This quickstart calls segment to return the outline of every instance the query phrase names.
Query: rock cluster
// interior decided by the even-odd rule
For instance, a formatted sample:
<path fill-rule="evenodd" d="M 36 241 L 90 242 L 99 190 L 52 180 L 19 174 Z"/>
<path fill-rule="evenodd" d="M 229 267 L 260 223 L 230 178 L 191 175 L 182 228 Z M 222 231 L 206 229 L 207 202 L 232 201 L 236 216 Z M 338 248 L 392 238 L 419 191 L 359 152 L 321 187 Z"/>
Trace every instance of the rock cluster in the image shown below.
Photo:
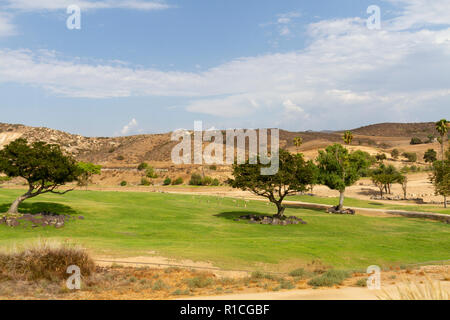
<path fill-rule="evenodd" d="M 4 224 L 11 227 L 17 227 L 23 224 L 29 225 L 30 223 L 32 228 L 35 228 L 41 226 L 43 227 L 48 226 L 52 226 L 56 228 L 60 228 L 64 227 L 65 223 L 71 219 L 76 219 L 76 217 L 72 217 L 68 215 L 60 215 L 48 212 L 42 212 L 35 214 L 23 214 L 19 216 L 6 216 L 0 217 L 0 224 Z M 79 216 L 78 219 L 84 219 L 84 216 Z"/>
<path fill-rule="evenodd" d="M 339 208 L 337 207 L 331 207 L 327 209 L 327 212 L 333 214 L 344 214 L 355 215 L 355 210 L 351 209 L 345 209 L 339 210 Z"/>
<path fill-rule="evenodd" d="M 249 223 L 257 224 L 276 225 L 282 225 L 301 224 L 305 224 L 307 223 L 300 218 L 293 216 L 280 218 L 272 216 L 262 216 L 249 214 L 249 215 L 240 216 L 239 219 L 235 219 L 235 221 L 245 220 L 249 220 Z"/>

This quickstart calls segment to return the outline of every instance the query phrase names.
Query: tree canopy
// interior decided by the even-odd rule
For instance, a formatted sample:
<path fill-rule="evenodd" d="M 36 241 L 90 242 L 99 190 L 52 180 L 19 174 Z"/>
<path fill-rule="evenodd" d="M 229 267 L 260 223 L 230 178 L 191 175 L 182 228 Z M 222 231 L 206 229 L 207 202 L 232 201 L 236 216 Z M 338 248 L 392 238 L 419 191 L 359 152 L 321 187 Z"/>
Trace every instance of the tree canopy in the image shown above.
<path fill-rule="evenodd" d="M 24 194 L 16 199 L 11 206 L 8 213 L 17 213 L 19 204 L 26 199 L 31 198 L 44 193 L 52 193 L 63 194 L 71 190 L 60 192 L 56 191 L 57 188 L 69 182 L 75 181 L 78 178 L 80 171 L 74 159 L 70 156 L 64 154 L 59 146 L 42 142 L 35 142 L 30 145 L 25 139 L 20 138 L 12 142 L 0 150 L 0 171 L 12 178 L 17 177 L 22 177 L 27 181 L 28 187 L 28 191 Z"/>
<path fill-rule="evenodd" d="M 234 179 L 229 179 L 228 182 L 232 187 L 250 191 L 254 194 L 268 198 L 270 202 L 274 203 L 277 207 L 277 216 L 281 218 L 284 214 L 284 208 L 281 203 L 288 195 L 306 191 L 309 185 L 316 183 L 315 164 L 311 161 L 305 161 L 302 154 L 291 155 L 288 151 L 281 149 L 279 153 L 279 169 L 277 173 L 273 175 L 261 175 L 261 169 L 263 165 L 258 160 L 256 164 L 250 164 L 248 159 L 245 164 L 237 164 L 233 165 L 233 175 Z"/>
<path fill-rule="evenodd" d="M 370 166 L 372 162 L 370 155 L 367 153 L 359 150 L 350 153 L 346 148 L 339 144 L 336 144 L 329 146 L 324 150 L 320 150 L 316 161 L 319 168 L 319 178 L 321 183 L 327 186 L 331 189 L 340 191 L 340 200 L 338 209 L 342 210 L 344 198 L 344 194 L 346 187 L 353 185 L 363 174 Z"/>

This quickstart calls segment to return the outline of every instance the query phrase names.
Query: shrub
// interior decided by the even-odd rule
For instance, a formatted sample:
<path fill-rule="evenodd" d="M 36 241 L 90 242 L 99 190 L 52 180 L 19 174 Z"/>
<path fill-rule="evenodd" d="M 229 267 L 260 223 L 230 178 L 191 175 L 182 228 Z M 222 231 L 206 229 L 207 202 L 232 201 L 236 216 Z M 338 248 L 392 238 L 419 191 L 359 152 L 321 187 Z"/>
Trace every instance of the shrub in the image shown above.
<path fill-rule="evenodd" d="M 391 156 L 395 159 L 397 159 L 399 157 L 400 153 L 401 152 L 397 149 L 393 149 L 391 152 Z"/>
<path fill-rule="evenodd" d="M 201 185 L 206 186 L 208 186 L 212 184 L 213 180 L 211 177 L 205 176 L 207 177 L 204 177 L 201 181 Z"/>
<path fill-rule="evenodd" d="M 355 284 L 356 286 L 361 287 L 367 287 L 367 278 L 360 278 L 362 279 L 358 279 Z"/>
<path fill-rule="evenodd" d="M 152 290 L 157 291 L 162 290 L 168 288 L 168 287 L 163 281 L 159 279 L 160 280 L 155 281 L 152 287 Z"/>
<path fill-rule="evenodd" d="M 213 280 L 211 278 L 203 277 L 195 277 L 193 278 L 185 280 L 187 281 L 187 285 L 191 288 L 204 288 L 209 286 L 213 284 Z"/>
<path fill-rule="evenodd" d="M 120 186 L 126 186 L 127 185 L 127 181 L 121 181 L 120 184 Z"/>
<path fill-rule="evenodd" d="M 214 186 L 219 186 L 220 185 L 220 181 L 216 178 L 212 180 L 211 185 Z"/>
<path fill-rule="evenodd" d="M 57 280 L 68 279 L 67 268 L 72 265 L 78 266 L 82 275 L 87 276 L 91 275 L 95 269 L 95 265 L 92 259 L 84 249 L 65 243 L 42 241 L 20 251 L 6 254 L 0 252 L 0 272 L 12 279 L 21 280 L 34 281 L 44 279 L 53 281 Z"/>
<path fill-rule="evenodd" d="M 147 186 L 151 185 L 151 181 L 148 179 L 144 177 L 142 178 L 141 179 L 141 185 L 146 186 Z"/>
<path fill-rule="evenodd" d="M 125 159 L 124 156 L 120 155 L 119 156 L 118 155 L 116 159 L 120 161 L 124 160 Z"/>
<path fill-rule="evenodd" d="M 422 142 L 420 138 L 414 137 L 413 137 L 410 142 L 411 145 L 415 145 L 422 144 Z"/>
<path fill-rule="evenodd" d="M 171 184 L 172 180 L 168 177 L 163 181 L 163 185 L 167 186 Z"/>
<path fill-rule="evenodd" d="M 215 171 L 217 170 L 217 166 L 215 165 L 211 165 L 210 164 L 209 169 Z"/>
<path fill-rule="evenodd" d="M 189 182 L 189 185 L 193 185 L 198 186 L 202 185 L 202 178 L 200 174 L 193 174 L 192 173 L 191 178 Z"/>
<path fill-rule="evenodd" d="M 172 181 L 172 185 L 181 185 L 183 183 L 183 179 L 180 177 Z"/>
<path fill-rule="evenodd" d="M 311 275 L 311 273 L 307 271 L 303 268 L 299 268 L 294 270 L 289 273 L 290 276 L 295 277 L 301 278 L 303 279 Z"/>
<path fill-rule="evenodd" d="M 149 166 L 146 169 L 146 176 L 149 178 L 156 178 L 158 177 L 153 167 Z"/>
<path fill-rule="evenodd" d="M 312 279 L 307 283 L 312 286 L 319 287 L 325 286 L 330 287 L 334 285 L 338 285 L 342 283 L 345 279 L 347 279 L 350 275 L 348 272 L 340 270 L 329 270 L 323 274 Z"/>
<path fill-rule="evenodd" d="M 281 280 L 280 283 L 280 288 L 283 289 L 291 289 L 295 288 L 295 285 L 290 281 L 285 280 Z"/>
<path fill-rule="evenodd" d="M 147 163 L 143 162 L 144 163 L 140 163 L 137 168 L 140 172 L 141 171 L 147 169 L 149 165 Z"/>
<path fill-rule="evenodd" d="M 401 155 L 406 158 L 407 158 L 409 162 L 416 162 L 417 160 L 417 154 L 413 152 L 406 152 Z"/>

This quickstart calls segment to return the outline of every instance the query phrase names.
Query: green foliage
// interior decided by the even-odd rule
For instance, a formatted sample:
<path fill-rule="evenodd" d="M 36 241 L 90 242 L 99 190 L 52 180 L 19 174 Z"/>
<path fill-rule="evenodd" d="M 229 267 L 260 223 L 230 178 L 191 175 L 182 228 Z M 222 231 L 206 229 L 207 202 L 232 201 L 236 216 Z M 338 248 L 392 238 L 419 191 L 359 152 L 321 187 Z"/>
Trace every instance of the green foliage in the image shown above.
<path fill-rule="evenodd" d="M 417 160 L 417 154 L 414 152 L 405 152 L 401 155 L 406 158 L 407 158 L 409 162 L 416 162 Z"/>
<path fill-rule="evenodd" d="M 436 161 L 437 159 L 437 152 L 433 149 L 428 149 L 425 153 L 423 158 L 426 163 L 432 163 Z"/>
<path fill-rule="evenodd" d="M 145 162 L 143 162 L 139 164 L 137 168 L 140 172 L 141 171 L 146 169 L 150 166 Z"/>
<path fill-rule="evenodd" d="M 350 277 L 350 273 L 345 271 L 339 270 L 329 270 L 323 274 L 312 279 L 308 282 L 309 285 L 317 287 L 324 287 L 322 286 L 330 287 L 334 285 L 340 285 L 346 279 Z"/>
<path fill-rule="evenodd" d="M 147 166 L 146 171 L 146 177 L 153 179 L 153 178 L 157 178 L 158 176 L 155 171 L 153 167 L 149 166 Z"/>
<path fill-rule="evenodd" d="M 142 177 L 141 180 L 141 185 L 146 186 L 148 186 L 152 184 L 150 180 L 145 177 Z"/>
<path fill-rule="evenodd" d="M 215 171 L 217 170 L 217 166 L 215 165 L 211 165 L 210 164 L 209 169 Z"/>
<path fill-rule="evenodd" d="M 122 161 L 125 159 L 124 156 L 120 155 L 116 157 L 117 160 Z"/>
<path fill-rule="evenodd" d="M 120 186 L 126 186 L 127 185 L 127 181 L 124 180 L 120 182 Z"/>
<path fill-rule="evenodd" d="M 202 179 L 201 180 L 201 185 L 206 186 L 210 186 L 212 183 L 213 179 L 211 177 L 207 176 L 206 176 Z"/>
<path fill-rule="evenodd" d="M 391 185 L 395 183 L 403 183 L 405 178 L 396 168 L 392 165 L 387 166 L 381 163 L 378 168 L 372 170 L 371 177 L 372 181 L 380 190 L 380 195 L 383 196 L 383 189 L 390 193 Z"/>
<path fill-rule="evenodd" d="M 433 184 L 435 188 L 436 195 L 440 195 L 446 197 L 450 196 L 450 148 L 446 155 L 446 159 L 441 161 L 435 161 L 433 164 L 433 168 L 432 172 L 430 176 L 430 180 Z"/>
<path fill-rule="evenodd" d="M 220 185 L 220 181 L 216 178 L 214 178 L 211 183 L 212 186 L 219 186 Z"/>
<path fill-rule="evenodd" d="M 102 166 L 100 165 L 96 165 L 92 163 L 88 162 L 79 162 L 78 161 L 77 166 L 79 170 L 79 175 L 77 181 L 78 181 L 78 185 L 81 186 L 87 187 L 88 185 L 92 180 L 93 175 L 97 175 L 101 174 L 101 170 Z"/>
<path fill-rule="evenodd" d="M 322 183 L 331 189 L 340 191 L 344 191 L 346 187 L 354 184 L 368 169 L 372 163 L 370 155 L 368 153 L 358 150 L 351 153 L 340 144 L 335 144 L 328 147 L 324 150 L 320 150 L 317 160 L 319 171 L 319 178 Z"/>
<path fill-rule="evenodd" d="M 183 179 L 180 177 L 178 177 L 178 178 L 172 181 L 172 185 L 179 185 L 183 184 Z"/>
<path fill-rule="evenodd" d="M 351 131 L 346 131 L 343 136 L 343 139 L 344 143 L 348 145 L 351 144 L 351 143 L 353 139 L 353 135 Z"/>
<path fill-rule="evenodd" d="M 10 213 L 16 213 L 19 203 L 28 198 L 34 197 L 43 193 L 58 193 L 54 190 L 64 184 L 77 180 L 81 172 L 75 161 L 71 156 L 63 154 L 60 146 L 41 142 L 34 142 L 30 146 L 26 140 L 21 138 L 12 142 L 0 150 L 0 171 L 10 177 L 21 177 L 27 180 L 29 188 L 27 192 L 16 200 L 16 203 L 11 206 Z"/>
<path fill-rule="evenodd" d="M 171 184 L 172 182 L 171 178 L 168 177 L 164 179 L 163 184 L 163 185 L 167 186 Z"/>
<path fill-rule="evenodd" d="M 200 186 L 202 185 L 202 176 L 199 174 L 195 173 L 191 175 L 191 178 L 189 182 L 189 185 Z"/>
<path fill-rule="evenodd" d="M 400 157 L 400 151 L 398 149 L 394 149 L 391 151 L 391 155 L 394 159 L 398 159 L 399 155 Z"/>
<path fill-rule="evenodd" d="M 210 278 L 200 276 L 198 277 L 191 278 L 186 280 L 188 287 L 193 288 L 205 288 L 210 286 L 213 284 L 213 280 Z"/>
<path fill-rule="evenodd" d="M 355 284 L 356 286 L 361 287 L 367 287 L 367 278 L 360 278 L 362 279 L 358 279 Z"/>
<path fill-rule="evenodd" d="M 387 160 L 387 157 L 385 153 L 380 153 L 375 156 L 375 157 L 377 161 L 380 161 Z"/>
<path fill-rule="evenodd" d="M 423 143 L 421 139 L 417 137 L 413 137 L 410 142 L 411 145 L 416 145 L 421 144 Z"/>
<path fill-rule="evenodd" d="M 249 191 L 257 195 L 265 197 L 277 205 L 278 215 L 282 217 L 284 209 L 282 206 L 282 202 L 286 196 L 300 192 L 306 191 L 308 186 L 315 183 L 314 169 L 315 165 L 312 161 L 305 161 L 302 154 L 293 155 L 284 149 L 280 149 L 279 156 L 279 171 L 273 175 L 261 175 L 261 169 L 263 166 L 258 158 L 257 164 L 250 164 L 248 160 L 243 164 L 237 164 L 233 165 L 233 175 L 234 179 L 229 179 L 228 183 L 234 188 L 238 188 L 245 191 Z"/>
<path fill-rule="evenodd" d="M 11 179 L 11 177 L 5 176 L 0 176 L 0 184 L 4 182 L 10 181 Z"/>

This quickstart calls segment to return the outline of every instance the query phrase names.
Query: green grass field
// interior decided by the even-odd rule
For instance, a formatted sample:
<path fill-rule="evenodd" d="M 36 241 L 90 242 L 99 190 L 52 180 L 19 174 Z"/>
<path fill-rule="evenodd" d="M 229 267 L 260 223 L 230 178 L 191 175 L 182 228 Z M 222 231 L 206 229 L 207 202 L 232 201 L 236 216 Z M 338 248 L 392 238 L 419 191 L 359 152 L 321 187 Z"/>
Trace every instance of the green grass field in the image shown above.
<path fill-rule="evenodd" d="M 77 216 L 82 214 L 86 219 L 70 221 L 62 230 L 53 227 L 39 228 L 11 228 L 0 224 L 0 248 L 40 238 L 70 239 L 91 249 L 94 253 L 118 256 L 137 256 L 154 251 L 161 256 L 190 259 L 197 261 L 209 261 L 222 268 L 259 270 L 263 268 L 275 270 L 293 269 L 316 259 L 338 268 L 359 269 L 374 264 L 384 266 L 450 259 L 450 226 L 439 222 L 397 217 L 375 217 L 330 215 L 320 211 L 297 208 L 288 208 L 285 214 L 298 216 L 307 221 L 307 225 L 274 226 L 249 224 L 243 221 L 237 222 L 233 219 L 245 213 L 275 213 L 275 208 L 259 201 L 251 201 L 245 209 L 243 202 L 209 196 L 197 196 L 153 193 L 74 191 L 63 196 L 55 195 L 43 195 L 24 202 L 21 208 L 21 212 L 37 212 L 45 210 Z M 9 203 L 24 190 L 0 189 L 0 212 L 5 212 Z"/>
<path fill-rule="evenodd" d="M 353 198 L 346 197 L 345 200 L 344 205 L 350 207 L 369 208 L 376 209 L 399 210 L 411 211 L 440 213 L 445 214 L 450 214 L 450 208 L 445 209 L 443 206 L 429 205 L 408 205 L 388 204 L 373 200 L 373 201 L 362 200 Z M 337 205 L 339 201 L 338 197 L 332 197 L 328 198 L 312 196 L 304 195 L 297 195 L 293 196 L 289 196 L 286 200 L 293 201 L 298 201 L 310 203 L 332 205 Z"/>

